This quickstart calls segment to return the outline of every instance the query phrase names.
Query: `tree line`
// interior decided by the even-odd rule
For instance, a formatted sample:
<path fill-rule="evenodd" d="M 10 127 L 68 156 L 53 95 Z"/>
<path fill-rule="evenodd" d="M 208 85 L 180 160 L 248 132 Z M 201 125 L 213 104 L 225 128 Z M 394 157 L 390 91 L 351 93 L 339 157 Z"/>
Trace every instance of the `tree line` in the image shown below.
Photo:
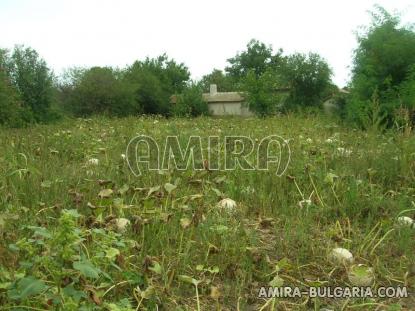
<path fill-rule="evenodd" d="M 376 7 L 372 14 L 372 22 L 357 35 L 358 46 L 354 53 L 351 79 L 348 86 L 348 92 L 340 92 L 331 80 L 332 74 L 331 68 L 321 56 L 315 53 L 304 54 L 298 53 L 286 55 L 282 49 L 274 51 L 272 47 L 257 40 L 251 40 L 243 51 L 228 59 L 228 65 L 224 71 L 216 69 L 198 81 L 191 80 L 189 70 L 183 63 L 179 63 L 165 55 L 136 61 L 131 65 L 121 69 L 108 67 L 71 68 L 57 78 L 36 51 L 28 47 L 16 46 L 11 52 L 0 48 L 0 125 L 18 127 L 36 123 L 48 123 L 65 116 L 84 117 L 103 115 L 118 117 L 147 114 L 168 116 L 195 116 L 208 114 L 207 104 L 203 102 L 202 93 L 208 91 L 210 84 L 216 84 L 219 91 L 239 91 L 245 94 L 247 104 L 252 111 L 261 116 L 312 108 L 319 109 L 324 101 L 330 98 L 335 104 L 337 115 L 363 128 L 402 125 L 412 120 L 415 101 L 415 33 L 412 27 L 401 25 L 399 16 L 390 14 L 381 7 Z M 170 99 L 174 93 L 177 98 L 176 104 L 172 105 Z"/>

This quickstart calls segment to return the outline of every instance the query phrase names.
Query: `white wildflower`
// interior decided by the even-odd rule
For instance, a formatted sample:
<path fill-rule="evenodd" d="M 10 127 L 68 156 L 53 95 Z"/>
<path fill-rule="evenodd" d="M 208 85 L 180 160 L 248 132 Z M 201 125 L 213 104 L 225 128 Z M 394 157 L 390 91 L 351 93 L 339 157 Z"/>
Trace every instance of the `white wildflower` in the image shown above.
<path fill-rule="evenodd" d="M 338 147 L 337 150 L 339 154 L 339 155 L 347 157 L 351 155 L 352 154 L 352 150 L 341 147 Z"/>
<path fill-rule="evenodd" d="M 95 158 L 91 158 L 88 160 L 88 164 L 93 165 L 99 165 L 99 159 Z"/>
<path fill-rule="evenodd" d="M 127 227 L 130 223 L 130 221 L 128 219 L 124 218 L 119 218 L 115 220 L 115 226 L 118 232 L 122 232 L 121 233 L 126 231 Z"/>
<path fill-rule="evenodd" d="M 312 202 L 310 199 L 306 199 L 299 201 L 298 204 L 299 207 L 302 208 L 311 206 Z"/>
<path fill-rule="evenodd" d="M 401 216 L 397 218 L 397 222 L 398 226 L 403 227 L 414 227 L 414 220 L 412 218 L 405 216 Z"/>
<path fill-rule="evenodd" d="M 236 202 L 233 200 L 229 198 L 224 198 L 226 199 L 222 199 L 218 204 L 219 207 L 227 211 L 228 212 L 234 212 L 237 206 Z"/>

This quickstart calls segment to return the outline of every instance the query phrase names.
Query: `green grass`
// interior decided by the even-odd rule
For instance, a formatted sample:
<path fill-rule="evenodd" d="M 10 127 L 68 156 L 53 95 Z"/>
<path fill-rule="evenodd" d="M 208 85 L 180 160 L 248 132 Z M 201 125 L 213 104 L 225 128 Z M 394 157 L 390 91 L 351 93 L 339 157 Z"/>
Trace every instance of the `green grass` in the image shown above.
<path fill-rule="evenodd" d="M 55 125 L 18 130 L 0 130 L 0 309 L 9 310 L 177 310 L 251 310 L 318 310 L 323 307 L 335 310 L 414 310 L 415 299 L 378 298 L 374 299 L 282 298 L 268 301 L 257 297 L 260 286 L 267 286 L 277 274 L 287 286 L 305 287 L 320 282 L 327 286 L 349 286 L 348 267 L 330 262 L 327 254 L 335 247 L 347 248 L 354 254 L 355 262 L 370 265 L 376 274 L 373 287 L 405 285 L 414 292 L 415 229 L 396 227 L 396 217 L 400 214 L 414 218 L 415 212 L 415 137 L 392 132 L 383 134 L 353 130 L 319 117 L 288 116 L 268 119 L 158 119 L 146 118 L 77 120 Z M 167 135 L 179 135 L 185 140 L 192 135 L 208 136 L 245 135 L 259 139 L 274 133 L 290 140 L 292 156 L 287 172 L 280 178 L 269 172 L 247 171 L 189 171 L 147 172 L 139 177 L 134 177 L 122 156 L 130 139 L 139 134 L 147 134 L 162 142 Z M 223 197 L 237 201 L 237 212 L 230 215 L 216 206 Z M 125 232 L 115 231 L 115 219 L 122 217 L 132 221 Z M 104 189 L 114 190 L 108 199 L 97 195 Z M 178 186 L 169 194 L 164 187 L 167 182 Z M 98 158 L 99 165 L 87 164 L 90 158 Z M 304 199 L 311 199 L 311 204 L 298 205 Z M 161 187 L 152 193 L 149 189 L 157 186 Z"/>

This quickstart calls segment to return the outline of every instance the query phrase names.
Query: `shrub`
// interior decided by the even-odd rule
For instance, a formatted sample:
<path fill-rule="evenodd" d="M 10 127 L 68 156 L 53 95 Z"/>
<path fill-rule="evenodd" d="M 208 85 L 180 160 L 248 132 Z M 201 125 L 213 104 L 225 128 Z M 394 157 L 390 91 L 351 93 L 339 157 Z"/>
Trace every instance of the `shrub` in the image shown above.
<path fill-rule="evenodd" d="M 242 81 L 241 85 L 245 92 L 246 101 L 250 110 L 260 116 L 264 116 L 272 114 L 283 108 L 281 106 L 282 99 L 281 95 L 276 92 L 278 85 L 278 79 L 274 70 L 269 69 L 258 77 L 254 71 L 249 71 L 246 77 Z"/>
<path fill-rule="evenodd" d="M 415 33 L 411 27 L 401 27 L 399 17 L 393 16 L 380 7 L 376 7 L 376 9 L 372 14 L 372 23 L 364 32 L 358 35 L 358 47 L 355 51 L 351 85 L 351 99 L 347 106 L 349 119 L 364 127 L 366 111 L 370 108 L 373 96 L 377 98 L 379 108 L 379 112 L 382 117 L 383 126 L 391 126 L 394 122 L 395 111 L 401 107 L 409 109 L 413 106 L 411 86 L 413 79 L 411 71 L 415 63 Z"/>
<path fill-rule="evenodd" d="M 126 80 L 136 86 L 136 104 L 141 107 L 143 113 L 150 114 L 171 115 L 170 95 L 177 93 L 181 93 L 185 88 L 190 76 L 188 69 L 183 64 L 179 64 L 168 58 L 166 54 L 153 59 L 147 58 L 143 61 L 137 61 L 130 67 L 126 70 L 125 75 Z"/>
<path fill-rule="evenodd" d="M 10 57 L 6 58 L 6 67 L 11 80 L 11 84 L 15 87 L 22 101 L 24 114 L 28 118 L 33 117 L 34 121 L 39 122 L 47 122 L 58 117 L 50 111 L 53 98 L 52 74 L 47 66 L 45 61 L 41 59 L 36 51 L 30 48 L 26 48 L 22 46 L 16 46 L 13 51 Z"/>
<path fill-rule="evenodd" d="M 118 116 L 125 116 L 139 113 L 141 108 L 136 105 L 135 98 L 135 88 L 130 84 L 117 78 L 113 69 L 106 67 L 93 67 L 78 75 L 71 87 L 66 86 L 64 90 L 68 97 L 67 103 L 73 113 L 77 116 L 89 116 L 95 114 L 102 114 Z"/>
<path fill-rule="evenodd" d="M 180 95 L 177 95 L 177 100 L 174 106 L 173 111 L 175 115 L 180 116 L 189 116 L 194 117 L 202 115 L 208 115 L 209 113 L 207 102 L 202 98 L 203 90 L 201 86 L 202 85 L 191 82 L 184 90 Z"/>
<path fill-rule="evenodd" d="M 19 127 L 23 126 L 26 122 L 25 122 L 21 105 L 21 102 L 16 90 L 10 85 L 10 82 L 4 70 L 0 68 L 0 125 L 11 127 Z"/>
<path fill-rule="evenodd" d="M 315 106 L 319 105 L 326 96 L 328 91 L 332 88 L 331 77 L 332 73 L 326 61 L 322 59 L 317 53 L 311 53 L 307 55 L 297 53 L 287 57 L 278 70 L 282 81 L 282 85 L 289 87 L 289 94 L 286 103 L 286 108 L 290 109 L 298 107 Z"/>
<path fill-rule="evenodd" d="M 209 92 L 211 83 L 212 84 L 216 84 L 217 86 L 218 91 L 223 92 L 228 92 L 233 91 L 236 89 L 235 80 L 227 74 L 224 74 L 221 70 L 215 69 L 211 72 L 211 73 L 202 77 L 201 82 L 202 87 L 204 92 Z"/>

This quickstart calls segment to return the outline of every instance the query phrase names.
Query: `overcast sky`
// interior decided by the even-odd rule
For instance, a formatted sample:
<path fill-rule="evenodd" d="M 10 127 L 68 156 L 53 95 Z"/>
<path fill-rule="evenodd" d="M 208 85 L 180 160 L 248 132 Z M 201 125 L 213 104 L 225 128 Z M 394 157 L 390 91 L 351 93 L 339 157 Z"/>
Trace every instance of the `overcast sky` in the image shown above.
<path fill-rule="evenodd" d="M 320 54 L 328 61 L 334 72 L 334 81 L 340 86 L 345 85 L 349 78 L 352 51 L 356 45 L 355 31 L 359 25 L 367 24 L 370 19 L 367 13 L 376 2 L 391 11 L 397 10 L 402 13 L 402 20 L 406 23 L 415 22 L 415 2 L 411 0 L 352 0 L 344 1 L 322 0 L 307 1 L 293 0 L 278 1 L 256 0 L 212 0 L 208 1 L 188 0 L 154 0 L 148 1 L 126 0 L 0 0 L 0 48 L 11 48 L 16 44 L 24 44 L 37 50 L 58 75 L 63 69 L 74 66 L 117 66 L 121 67 L 148 56 L 154 57 L 165 52 L 171 57 L 186 64 L 190 69 L 193 78 L 199 78 L 214 68 L 223 69 L 226 65 L 226 60 L 245 48 L 248 41 L 253 38 L 272 45 L 274 49 L 283 48 L 286 53 L 314 51 Z"/>

